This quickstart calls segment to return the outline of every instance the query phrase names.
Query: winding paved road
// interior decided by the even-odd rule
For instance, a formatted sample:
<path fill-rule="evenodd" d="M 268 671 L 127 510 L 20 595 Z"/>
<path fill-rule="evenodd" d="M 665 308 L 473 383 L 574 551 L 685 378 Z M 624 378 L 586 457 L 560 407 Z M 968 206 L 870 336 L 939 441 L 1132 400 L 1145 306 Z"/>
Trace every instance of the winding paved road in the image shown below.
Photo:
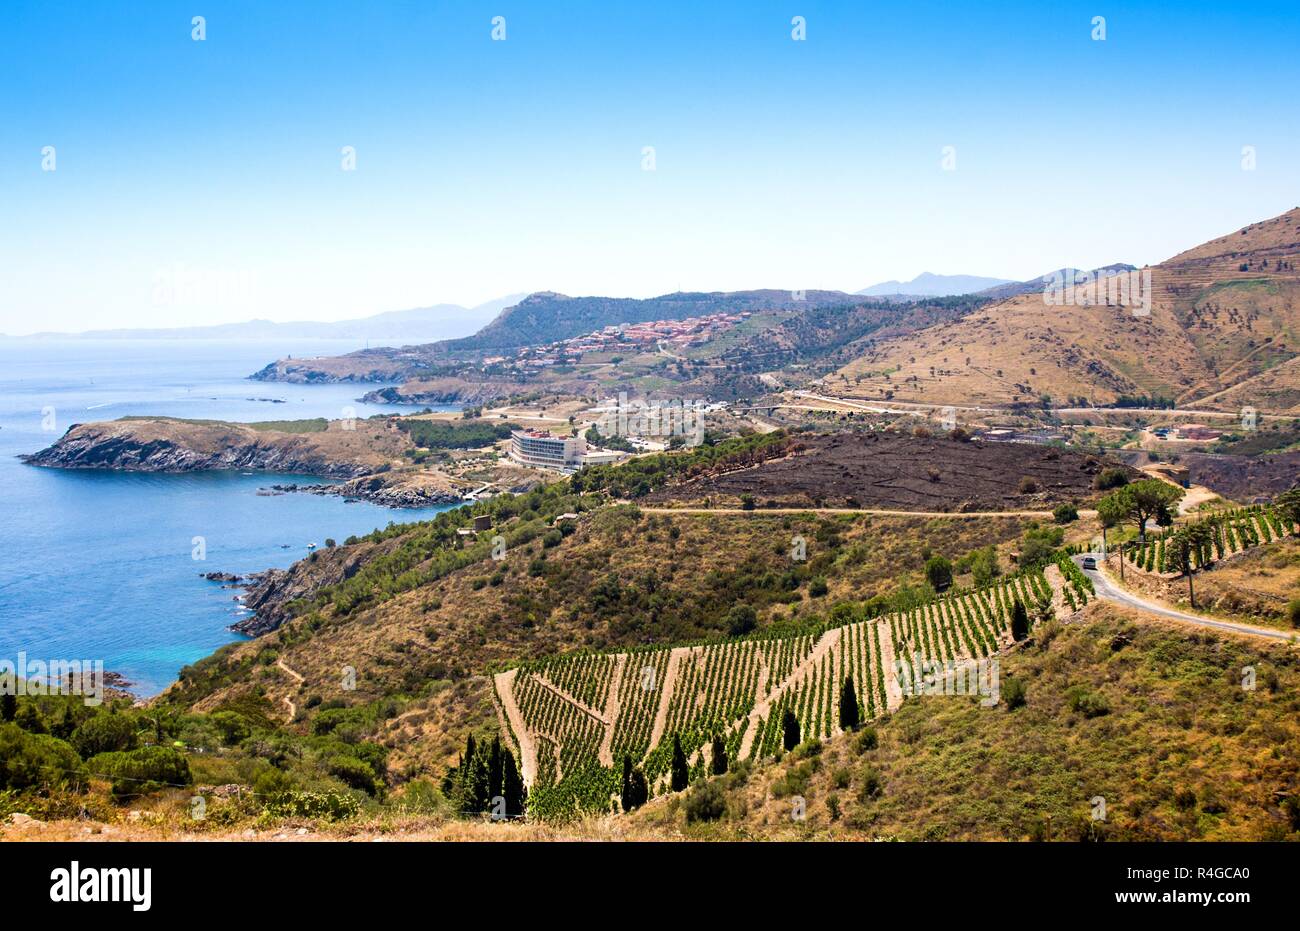
<path fill-rule="evenodd" d="M 1107 573 L 1099 569 L 1087 569 L 1082 566 L 1083 555 L 1076 555 L 1074 560 L 1092 581 L 1099 597 L 1136 609 L 1167 618 L 1204 627 L 1287 642 L 1294 637 L 1294 633 L 1281 630 L 1223 621 L 1179 611 L 1156 602 L 1142 598 L 1123 588 Z"/>

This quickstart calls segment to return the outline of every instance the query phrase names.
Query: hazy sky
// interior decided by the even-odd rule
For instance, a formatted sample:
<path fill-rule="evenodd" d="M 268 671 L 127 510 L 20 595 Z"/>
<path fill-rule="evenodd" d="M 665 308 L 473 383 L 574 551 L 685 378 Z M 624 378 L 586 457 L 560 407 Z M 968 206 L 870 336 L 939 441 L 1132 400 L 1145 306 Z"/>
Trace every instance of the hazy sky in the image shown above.
<path fill-rule="evenodd" d="M 1063 265 L 1153 261 L 1300 204 L 1300 129 L 1294 91 L 1300 83 L 1300 3 L 1016 3 L 518 2 L 77 2 L 5 0 L 0 6 L 0 331 L 198 324 L 248 319 L 337 319 L 442 302 L 469 304 L 520 291 L 647 296 L 680 289 L 831 288 L 850 290 L 927 271 L 1025 278 Z M 193 41 L 191 16 L 206 17 L 206 40 Z M 806 41 L 791 39 L 793 16 L 806 18 Z M 506 41 L 492 40 L 492 17 L 505 16 Z M 1242 146 L 1255 146 L 1256 169 L 1242 170 Z M 1105 15 L 1106 40 L 1093 40 L 1093 16 Z M 343 147 L 355 147 L 355 170 L 343 171 Z M 44 147 L 54 146 L 55 171 L 43 171 Z M 643 170 L 645 146 L 654 146 L 655 171 Z M 945 146 L 955 148 L 955 171 L 942 167 Z"/>

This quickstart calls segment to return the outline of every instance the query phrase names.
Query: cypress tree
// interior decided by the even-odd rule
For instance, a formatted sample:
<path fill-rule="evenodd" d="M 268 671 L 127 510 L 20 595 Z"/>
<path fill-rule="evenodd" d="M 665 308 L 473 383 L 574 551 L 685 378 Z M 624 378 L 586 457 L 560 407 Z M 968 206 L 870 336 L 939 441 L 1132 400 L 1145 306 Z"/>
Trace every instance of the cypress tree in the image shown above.
<path fill-rule="evenodd" d="M 466 811 L 474 813 L 487 811 L 491 802 L 491 797 L 489 793 L 489 775 L 486 754 L 478 753 L 471 768 L 470 789 L 467 800 Z"/>
<path fill-rule="evenodd" d="M 495 735 L 489 749 L 487 766 L 488 774 L 488 794 L 489 800 L 503 795 L 503 765 L 502 750 L 499 735 Z"/>
<path fill-rule="evenodd" d="M 631 798 L 633 809 L 645 804 L 649 798 L 649 791 L 648 782 L 643 771 L 638 767 L 633 769 L 631 776 Z"/>
<path fill-rule="evenodd" d="M 624 812 L 629 812 L 634 808 L 633 799 L 632 774 L 633 768 L 630 755 L 625 754 L 623 761 L 623 768 L 621 784 L 621 805 Z"/>
<path fill-rule="evenodd" d="M 674 734 L 674 739 L 671 763 L 671 787 L 674 792 L 682 791 L 687 787 L 689 780 L 689 771 L 686 757 L 682 748 L 679 735 Z"/>
<path fill-rule="evenodd" d="M 711 771 L 713 775 L 721 775 L 726 773 L 728 769 L 728 762 L 725 745 L 721 737 L 715 734 L 712 743 L 712 748 Z"/>
<path fill-rule="evenodd" d="M 639 767 L 633 767 L 630 755 L 625 755 L 624 760 L 621 801 L 622 807 L 625 812 L 629 812 L 643 805 L 648 801 L 649 793 L 648 783 L 644 774 Z"/>
<path fill-rule="evenodd" d="M 12 722 L 16 716 L 17 708 L 17 704 L 16 695 L 11 692 L 5 692 L 0 698 L 0 718 L 5 722 Z"/>
<path fill-rule="evenodd" d="M 846 731 L 855 729 L 860 721 L 860 713 L 853 681 L 851 675 L 846 677 L 840 696 L 839 707 L 840 727 Z"/>
<path fill-rule="evenodd" d="M 473 782 L 476 759 L 476 744 L 472 734 L 467 737 L 466 747 L 457 769 L 457 788 L 459 805 L 462 813 L 467 813 L 480 810 L 474 807 L 474 789 Z"/>
<path fill-rule="evenodd" d="M 519 817 L 523 815 L 526 801 L 526 791 L 512 752 L 507 748 L 502 751 L 502 794 L 505 800 L 506 813 L 508 817 Z"/>
<path fill-rule="evenodd" d="M 800 727 L 797 718 L 788 707 L 784 712 L 782 718 L 783 746 L 786 751 L 793 750 L 801 741 Z"/>
<path fill-rule="evenodd" d="M 1020 641 L 1025 639 L 1029 632 L 1029 623 L 1027 611 L 1024 604 L 1017 598 L 1013 605 L 1011 621 L 1011 632 L 1013 641 Z"/>

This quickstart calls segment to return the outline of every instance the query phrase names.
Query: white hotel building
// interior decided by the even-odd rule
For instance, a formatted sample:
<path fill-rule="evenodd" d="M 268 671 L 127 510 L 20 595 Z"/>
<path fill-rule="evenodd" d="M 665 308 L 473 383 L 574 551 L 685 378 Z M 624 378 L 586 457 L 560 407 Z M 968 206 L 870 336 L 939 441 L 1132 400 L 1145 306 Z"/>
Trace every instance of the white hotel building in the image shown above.
<path fill-rule="evenodd" d="M 510 457 L 521 464 L 565 471 L 574 471 L 582 466 L 587 446 L 583 436 L 556 436 L 544 431 L 530 430 L 518 430 L 511 433 Z"/>

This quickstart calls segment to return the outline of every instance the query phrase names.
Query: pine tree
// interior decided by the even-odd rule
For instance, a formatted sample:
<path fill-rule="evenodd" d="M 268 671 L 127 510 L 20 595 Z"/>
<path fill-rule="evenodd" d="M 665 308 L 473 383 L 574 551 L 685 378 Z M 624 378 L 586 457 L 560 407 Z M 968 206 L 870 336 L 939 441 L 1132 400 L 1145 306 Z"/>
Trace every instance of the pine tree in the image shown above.
<path fill-rule="evenodd" d="M 714 776 L 725 774 L 728 769 L 728 762 L 725 745 L 721 737 L 715 734 L 713 738 L 712 745 L 711 771 Z"/>
<path fill-rule="evenodd" d="M 801 741 L 799 722 L 793 712 L 788 707 L 784 712 L 782 718 L 783 746 L 786 751 L 793 750 Z"/>
<path fill-rule="evenodd" d="M 508 748 L 502 751 L 502 794 L 505 800 L 506 813 L 508 817 L 521 817 L 524 813 L 527 794 L 512 752 Z"/>
<path fill-rule="evenodd" d="M 847 731 L 855 729 L 860 721 L 860 712 L 853 681 L 851 676 L 846 676 L 840 697 L 839 708 L 840 727 Z"/>
<path fill-rule="evenodd" d="M 46 730 L 40 715 L 31 701 L 20 706 L 15 717 L 15 723 L 24 730 L 33 734 L 43 734 Z"/>
<path fill-rule="evenodd" d="M 16 695 L 11 692 L 6 692 L 0 696 L 0 718 L 5 722 L 12 722 L 15 718 L 17 710 L 17 702 Z"/>
<path fill-rule="evenodd" d="M 51 729 L 54 736 L 64 740 L 68 740 L 76 728 L 77 724 L 70 704 L 65 704 L 60 718 Z M 160 745 L 162 742 L 162 738 L 160 733 L 157 739 Z"/>
<path fill-rule="evenodd" d="M 1013 641 L 1020 641 L 1025 639 L 1029 632 L 1029 621 L 1027 611 L 1022 601 L 1017 598 L 1013 605 L 1011 623 L 1011 633 Z"/>
<path fill-rule="evenodd" d="M 671 763 L 671 789 L 675 792 L 682 791 L 687 787 L 689 780 L 689 771 L 686 757 L 682 748 L 679 735 L 674 735 L 673 749 Z"/>

